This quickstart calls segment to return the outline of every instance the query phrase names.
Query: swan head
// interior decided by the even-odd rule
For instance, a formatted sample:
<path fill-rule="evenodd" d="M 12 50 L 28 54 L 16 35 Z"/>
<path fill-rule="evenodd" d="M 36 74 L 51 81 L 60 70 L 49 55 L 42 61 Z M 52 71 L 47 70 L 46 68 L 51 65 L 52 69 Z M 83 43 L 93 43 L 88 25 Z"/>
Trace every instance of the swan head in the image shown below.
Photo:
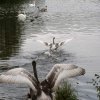
<path fill-rule="evenodd" d="M 37 6 L 38 10 L 40 10 L 40 8 L 41 7 Z"/>
<path fill-rule="evenodd" d="M 55 38 L 54 36 L 53 39 L 53 44 L 55 44 L 55 40 L 54 42 Z"/>
<path fill-rule="evenodd" d="M 32 61 L 33 68 L 35 65 L 36 67 L 36 61 Z"/>
<path fill-rule="evenodd" d="M 53 37 L 53 41 L 55 38 L 56 37 Z"/>

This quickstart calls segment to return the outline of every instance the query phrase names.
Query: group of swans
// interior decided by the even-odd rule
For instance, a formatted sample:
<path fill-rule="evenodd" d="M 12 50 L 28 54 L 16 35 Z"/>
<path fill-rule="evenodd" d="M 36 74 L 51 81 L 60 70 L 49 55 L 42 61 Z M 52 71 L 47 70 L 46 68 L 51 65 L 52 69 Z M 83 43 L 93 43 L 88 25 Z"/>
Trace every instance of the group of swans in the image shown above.
<path fill-rule="evenodd" d="M 34 18 L 37 18 L 37 15 L 39 12 L 46 12 L 47 11 L 47 6 L 45 6 L 44 8 L 40 8 L 39 6 L 36 7 L 36 5 L 35 5 L 35 1 L 33 3 L 29 4 L 29 7 L 34 7 L 35 10 L 38 10 L 36 11 L 37 13 L 36 12 L 34 16 L 35 16 Z M 18 14 L 18 16 L 17 15 L 19 21 L 23 21 L 24 22 L 26 19 L 27 16 L 26 16 L 25 10 L 24 13 L 20 13 L 20 14 Z M 35 8 L 36 8 L 36 9 Z"/>
<path fill-rule="evenodd" d="M 66 41 L 56 42 L 55 41 L 55 37 L 53 37 L 53 39 L 52 43 L 45 42 L 40 40 L 36 40 L 39 42 L 43 44 L 47 47 L 48 47 L 50 51 L 56 51 L 63 45 L 67 43 L 73 39 L 74 38 L 67 39 Z"/>
<path fill-rule="evenodd" d="M 77 76 L 80 76 L 85 74 L 85 69 L 82 68 L 75 65 L 69 64 L 55 64 L 45 78 L 42 82 L 39 81 L 37 72 L 36 67 L 36 62 L 34 61 L 32 61 L 33 71 L 33 73 L 31 73 L 27 70 L 23 68 L 16 68 L 9 70 L 6 72 L 0 74 L 0 83 L 6 83 L 15 84 L 17 83 L 22 84 L 26 84 L 28 85 L 30 89 L 30 93 L 28 93 L 28 98 L 30 98 L 32 100 L 54 100 L 53 94 L 54 92 L 57 88 L 63 79 L 70 78 Z"/>
<path fill-rule="evenodd" d="M 17 16 L 19 21 L 23 21 L 24 22 L 25 21 L 27 16 L 26 15 L 25 10 L 24 13 L 19 13 L 18 16 Z M 35 0 L 33 3 L 29 4 L 29 7 L 35 7 Z"/>

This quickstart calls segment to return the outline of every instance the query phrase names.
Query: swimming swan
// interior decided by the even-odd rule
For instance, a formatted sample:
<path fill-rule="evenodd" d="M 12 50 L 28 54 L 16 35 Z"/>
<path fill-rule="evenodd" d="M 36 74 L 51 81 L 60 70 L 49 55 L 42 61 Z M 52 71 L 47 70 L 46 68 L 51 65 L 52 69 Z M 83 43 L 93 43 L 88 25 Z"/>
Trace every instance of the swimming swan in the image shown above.
<path fill-rule="evenodd" d="M 11 84 L 18 83 L 27 84 L 30 88 L 30 92 L 29 97 L 30 95 L 31 100 L 53 100 L 53 96 L 52 94 L 59 85 L 61 81 L 62 80 L 66 78 L 69 78 L 77 76 L 84 75 L 85 73 L 85 69 L 82 68 L 75 65 L 69 64 L 55 64 L 42 82 L 41 83 L 38 79 L 36 67 L 36 62 L 34 61 L 32 62 L 33 68 L 33 74 L 30 73 L 30 72 L 23 68 L 15 68 L 8 71 L 0 74 L 0 83 L 13 83 Z"/>
<path fill-rule="evenodd" d="M 35 7 L 36 5 L 35 6 L 35 1 L 32 1 L 34 2 L 28 5 L 31 7 Z"/>
<path fill-rule="evenodd" d="M 18 14 L 18 19 L 19 21 L 23 21 L 23 23 L 26 19 L 26 15 L 25 12 L 22 14 Z"/>
<path fill-rule="evenodd" d="M 45 6 L 45 7 L 40 9 L 41 12 L 47 12 L 47 6 Z"/>
<path fill-rule="evenodd" d="M 53 37 L 53 39 L 52 43 L 45 42 L 40 40 L 36 40 L 39 42 L 43 44 L 48 47 L 49 47 L 50 51 L 53 51 L 58 49 L 58 48 L 72 40 L 73 38 L 68 39 L 65 41 L 60 42 L 56 43 L 55 42 L 55 37 Z"/>

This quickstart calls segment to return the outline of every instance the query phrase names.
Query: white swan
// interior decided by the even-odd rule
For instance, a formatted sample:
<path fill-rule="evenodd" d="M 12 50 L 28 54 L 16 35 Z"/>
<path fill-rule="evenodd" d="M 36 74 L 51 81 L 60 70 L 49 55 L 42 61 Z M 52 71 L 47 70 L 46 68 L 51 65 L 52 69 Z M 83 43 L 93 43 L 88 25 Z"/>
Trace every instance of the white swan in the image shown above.
<path fill-rule="evenodd" d="M 52 94 L 59 85 L 60 81 L 66 78 L 69 78 L 77 76 L 84 75 L 85 73 L 85 69 L 82 68 L 75 65 L 69 64 L 55 64 L 44 80 L 41 82 L 39 82 L 37 74 L 36 66 L 36 62 L 34 61 L 32 62 L 33 68 L 33 70 L 34 74 L 31 74 L 30 72 L 23 68 L 18 68 L 12 69 L 6 72 L 1 74 L 0 77 L 0 83 L 18 83 L 27 84 L 30 88 L 30 92 L 29 96 L 31 99 L 32 100 L 53 100 L 53 96 Z"/>
<path fill-rule="evenodd" d="M 23 23 L 26 19 L 26 15 L 25 12 L 22 14 L 18 14 L 18 19 L 19 21 L 23 21 Z"/>
<path fill-rule="evenodd" d="M 32 4 L 29 4 L 30 7 L 35 7 L 36 5 L 35 6 L 35 2 L 34 0 Z"/>
<path fill-rule="evenodd" d="M 39 7 L 35 7 L 34 11 L 31 17 L 31 21 L 30 19 L 31 22 L 35 21 L 35 18 L 36 20 L 39 16 Z"/>
<path fill-rule="evenodd" d="M 68 39 L 65 41 L 60 42 L 56 43 L 55 42 L 55 37 L 53 37 L 53 39 L 52 43 L 45 42 L 40 40 L 36 40 L 39 42 L 43 44 L 48 47 L 49 47 L 50 51 L 54 51 L 58 49 L 58 48 L 72 40 L 73 38 Z"/>

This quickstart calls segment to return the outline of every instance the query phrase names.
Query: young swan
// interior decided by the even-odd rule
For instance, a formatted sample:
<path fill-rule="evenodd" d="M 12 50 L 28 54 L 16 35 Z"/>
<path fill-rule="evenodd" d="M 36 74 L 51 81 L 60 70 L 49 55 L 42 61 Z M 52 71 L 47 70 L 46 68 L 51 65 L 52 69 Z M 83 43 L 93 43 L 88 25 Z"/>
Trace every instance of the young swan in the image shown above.
<path fill-rule="evenodd" d="M 73 38 L 67 39 L 66 41 L 56 42 L 55 41 L 55 37 L 53 37 L 52 43 L 45 42 L 40 40 L 36 40 L 39 42 L 43 44 L 48 47 L 49 47 L 49 50 L 52 51 L 58 50 L 58 48 L 59 48 L 63 45 L 71 41 Z"/>
<path fill-rule="evenodd" d="M 30 72 L 23 68 L 15 68 L 8 71 L 4 73 L 1 73 L 0 76 L 0 83 L 10 83 L 14 84 L 17 83 L 26 84 L 30 87 L 30 91 L 29 96 L 31 99 L 32 100 L 53 100 L 53 96 L 52 94 L 59 85 L 62 80 L 66 78 L 71 78 L 77 76 L 84 75 L 85 73 L 85 69 L 82 68 L 75 65 L 69 64 L 55 64 L 52 68 L 51 70 L 42 82 L 41 83 L 38 79 L 36 67 L 36 62 L 34 61 L 32 62 L 33 68 L 33 74 L 30 73 Z"/>
<path fill-rule="evenodd" d="M 38 7 L 40 12 L 47 12 L 47 6 L 46 6 L 43 8 Z"/>

